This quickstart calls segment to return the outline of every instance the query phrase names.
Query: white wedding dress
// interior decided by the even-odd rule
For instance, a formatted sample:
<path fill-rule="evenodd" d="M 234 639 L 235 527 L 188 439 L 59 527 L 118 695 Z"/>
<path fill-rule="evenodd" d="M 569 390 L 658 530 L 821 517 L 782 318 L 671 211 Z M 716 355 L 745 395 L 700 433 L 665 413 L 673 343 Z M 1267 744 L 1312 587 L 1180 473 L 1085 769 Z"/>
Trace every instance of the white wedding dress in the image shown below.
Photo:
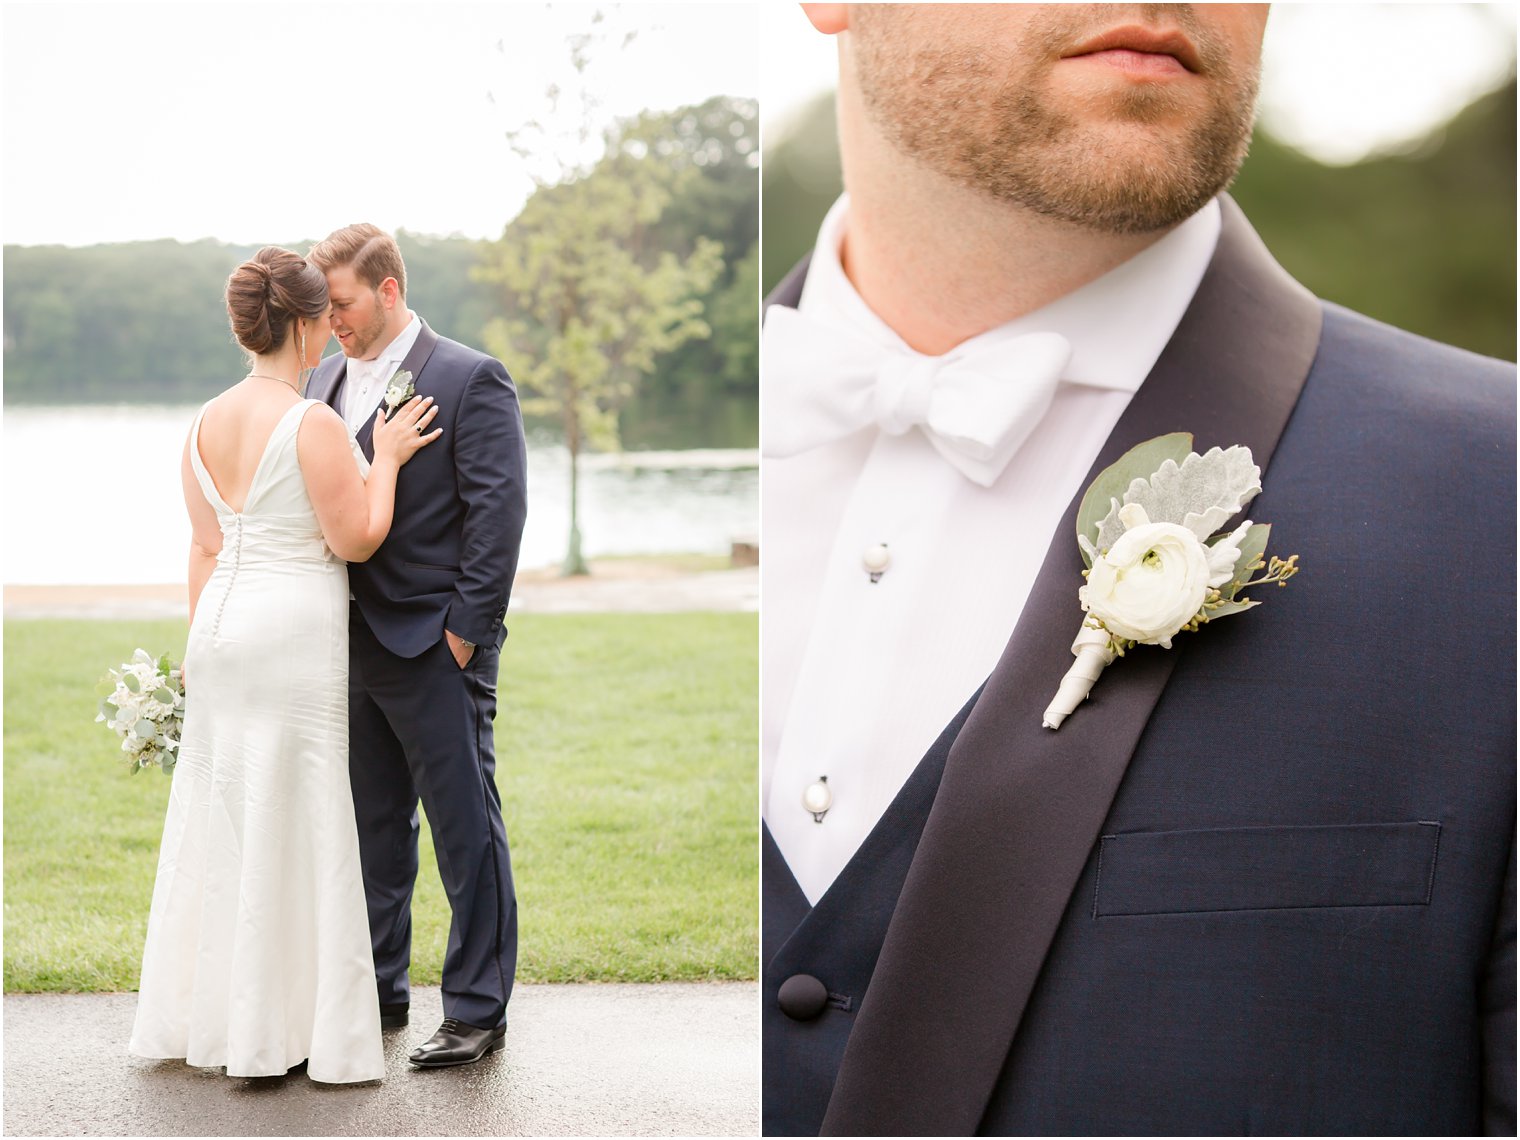
<path fill-rule="evenodd" d="M 223 500 L 200 457 L 198 439 L 203 407 L 191 430 L 190 456 L 199 485 L 219 517 L 224 544 L 198 604 L 186 651 L 187 694 L 183 738 L 173 778 L 148 926 L 131 1052 L 149 1058 L 183 1058 L 192 1066 L 224 1066 L 229 1077 L 280 1076 L 305 1059 L 312 1080 L 341 1083 L 380 1079 L 384 1074 L 379 1012 L 348 767 L 347 701 L 349 600 L 346 565 L 326 547 L 298 463 L 295 439 L 303 416 L 317 401 L 305 400 L 289 409 L 272 432 L 239 514 Z"/>

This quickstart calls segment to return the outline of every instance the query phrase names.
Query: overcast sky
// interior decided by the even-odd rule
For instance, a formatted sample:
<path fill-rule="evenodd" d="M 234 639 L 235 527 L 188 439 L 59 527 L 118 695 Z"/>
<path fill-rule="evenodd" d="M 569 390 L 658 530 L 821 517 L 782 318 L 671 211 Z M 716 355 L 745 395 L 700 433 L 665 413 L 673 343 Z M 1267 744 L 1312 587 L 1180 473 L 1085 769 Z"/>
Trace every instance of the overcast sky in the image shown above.
<path fill-rule="evenodd" d="M 832 85 L 834 49 L 789 3 L 562 4 L 334 1 L 313 4 L 233 0 L 163 3 L 4 0 L 3 9 L 3 186 L 0 236 L 6 243 L 83 243 L 168 237 L 262 243 L 319 237 L 339 225 L 362 219 L 423 233 L 497 237 L 533 188 L 526 171 L 504 142 L 505 131 L 541 111 L 548 84 L 573 85 L 565 36 L 604 10 L 609 35 L 591 72 L 605 118 L 700 101 L 714 94 L 760 96 L 768 134 L 800 103 Z M 1514 59 L 1515 5 L 1279 4 L 1269 22 L 1262 113 L 1274 131 L 1326 160 L 1343 161 L 1420 134 L 1501 78 Z"/>
<path fill-rule="evenodd" d="M 424 233 L 497 237 L 533 187 L 503 138 L 506 130 L 543 111 L 546 86 L 574 84 L 565 36 L 591 27 L 591 14 L 604 10 L 610 35 L 591 72 L 607 118 L 699 102 L 713 95 L 757 96 L 756 6 L 746 3 L 611 4 L 282 2 L 108 3 L 6 1 L 3 7 L 3 208 L 0 235 L 6 243 L 88 243 L 166 237 L 262 243 L 315 238 L 356 219 Z"/>

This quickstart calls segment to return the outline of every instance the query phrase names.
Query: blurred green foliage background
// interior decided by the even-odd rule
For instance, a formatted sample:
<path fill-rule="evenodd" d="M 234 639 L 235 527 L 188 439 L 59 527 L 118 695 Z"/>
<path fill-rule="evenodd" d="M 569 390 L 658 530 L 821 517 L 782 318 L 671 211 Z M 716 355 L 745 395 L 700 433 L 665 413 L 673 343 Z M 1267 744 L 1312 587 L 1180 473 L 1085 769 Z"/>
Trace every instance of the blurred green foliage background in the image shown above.
<path fill-rule="evenodd" d="M 1471 104 L 1448 123 L 1399 153 L 1375 156 L 1350 166 L 1326 166 L 1275 140 L 1268 130 L 1258 126 L 1249 156 L 1231 192 L 1282 265 L 1318 296 L 1422 335 L 1513 361 L 1516 356 L 1516 87 L 1514 80 Z M 767 292 L 812 248 L 821 219 L 841 189 L 832 95 L 828 95 L 803 110 L 783 137 L 767 136 L 762 178 L 764 229 L 762 280 Z"/>

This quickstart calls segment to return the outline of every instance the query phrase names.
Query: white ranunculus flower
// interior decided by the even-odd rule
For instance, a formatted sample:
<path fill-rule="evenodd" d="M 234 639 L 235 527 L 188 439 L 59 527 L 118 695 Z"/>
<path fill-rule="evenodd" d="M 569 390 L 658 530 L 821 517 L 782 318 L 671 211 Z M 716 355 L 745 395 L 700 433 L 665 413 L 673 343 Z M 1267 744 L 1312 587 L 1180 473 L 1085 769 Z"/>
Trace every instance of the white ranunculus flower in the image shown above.
<path fill-rule="evenodd" d="M 1207 594 L 1211 575 L 1207 549 L 1194 533 L 1181 525 L 1169 523 L 1150 523 L 1140 509 L 1125 508 L 1127 529 L 1108 552 L 1095 560 L 1086 585 L 1080 591 L 1081 603 L 1114 637 L 1170 648 L 1171 638 L 1198 614 Z"/>

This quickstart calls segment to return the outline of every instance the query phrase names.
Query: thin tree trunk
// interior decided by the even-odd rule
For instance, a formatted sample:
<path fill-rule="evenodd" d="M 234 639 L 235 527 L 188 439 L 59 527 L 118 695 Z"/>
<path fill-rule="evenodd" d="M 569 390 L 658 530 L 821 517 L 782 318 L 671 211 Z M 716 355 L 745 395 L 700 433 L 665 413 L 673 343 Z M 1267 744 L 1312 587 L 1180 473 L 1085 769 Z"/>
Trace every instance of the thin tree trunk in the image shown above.
<path fill-rule="evenodd" d="M 589 572 L 582 555 L 578 515 L 579 460 L 581 435 L 572 397 L 567 403 L 565 411 L 565 435 L 570 458 L 570 526 L 567 551 L 562 567 L 562 576 L 585 575 Z"/>

